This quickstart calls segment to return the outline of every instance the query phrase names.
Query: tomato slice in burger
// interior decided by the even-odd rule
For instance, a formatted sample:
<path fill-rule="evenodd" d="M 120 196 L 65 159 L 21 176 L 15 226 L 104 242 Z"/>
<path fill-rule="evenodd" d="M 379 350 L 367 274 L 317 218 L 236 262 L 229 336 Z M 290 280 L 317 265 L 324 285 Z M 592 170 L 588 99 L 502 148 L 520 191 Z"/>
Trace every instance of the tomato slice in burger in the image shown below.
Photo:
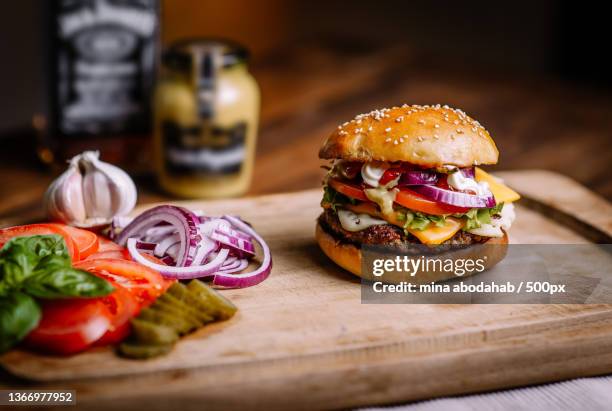
<path fill-rule="evenodd" d="M 82 269 L 99 276 L 127 289 L 135 298 L 138 303 L 143 306 L 150 304 L 165 291 L 175 281 L 164 279 L 158 272 L 133 261 L 118 259 L 104 258 L 100 259 L 84 260 L 75 264 L 76 268 Z"/>
<path fill-rule="evenodd" d="M 464 213 L 470 210 L 468 208 L 458 207 L 444 204 L 433 201 L 425 197 L 420 194 L 406 188 L 400 188 L 396 196 L 395 201 L 398 204 L 411 210 L 417 211 L 428 214 L 437 215 L 460 213 Z"/>
<path fill-rule="evenodd" d="M 334 179 L 329 179 L 328 184 L 336 191 L 348 197 L 362 201 L 370 201 L 366 196 L 362 188 L 359 186 Z"/>
<path fill-rule="evenodd" d="M 26 345 L 37 350 L 55 354 L 67 355 L 76 353 L 85 350 L 106 333 L 111 325 L 112 314 L 101 298 L 66 299 L 48 300 L 42 302 L 42 317 L 38 326 L 24 340 Z"/>
<path fill-rule="evenodd" d="M 71 233 L 65 230 L 65 226 L 58 224 L 32 224 L 28 225 L 16 226 L 3 229 L 0 230 L 0 248 L 3 247 L 6 242 L 15 237 L 56 234 L 60 235 L 64 238 L 69 253 L 73 261 L 77 261 L 80 257 L 79 251 L 77 246 L 73 240 Z"/>
<path fill-rule="evenodd" d="M 80 259 L 83 259 L 94 253 L 98 251 L 99 246 L 99 242 L 98 235 L 90 231 L 73 227 L 66 225 L 52 224 L 55 226 L 59 226 L 59 228 L 66 231 L 71 237 L 79 251 L 79 255 Z"/>

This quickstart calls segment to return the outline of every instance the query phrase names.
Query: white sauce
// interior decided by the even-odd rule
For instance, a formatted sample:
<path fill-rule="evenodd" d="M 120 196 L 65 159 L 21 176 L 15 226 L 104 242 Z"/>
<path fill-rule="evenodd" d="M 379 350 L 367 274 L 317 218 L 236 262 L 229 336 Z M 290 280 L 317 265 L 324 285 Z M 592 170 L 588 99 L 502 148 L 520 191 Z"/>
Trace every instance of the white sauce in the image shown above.
<path fill-rule="evenodd" d="M 490 195 L 490 190 L 489 186 L 487 182 L 478 182 L 471 178 L 465 177 L 463 173 L 459 170 L 449 175 L 448 176 L 447 181 L 450 186 L 459 191 L 471 191 L 477 195 L 482 196 Z"/>
<path fill-rule="evenodd" d="M 367 198 L 372 201 L 379 205 L 380 208 L 383 215 L 391 215 L 393 212 L 393 204 L 395 200 L 398 190 L 394 189 L 389 190 L 384 187 L 379 187 L 377 188 L 365 189 L 364 192 Z"/>
<path fill-rule="evenodd" d="M 469 233 L 486 237 L 503 237 L 504 234 L 502 229 L 506 231 L 510 228 L 516 216 L 513 203 L 504 204 L 504 205 L 500 214 L 499 218 L 492 218 L 491 224 L 484 224 L 479 228 L 473 229 L 468 231 Z"/>
<path fill-rule="evenodd" d="M 341 226 L 346 230 L 352 232 L 363 230 L 371 226 L 384 224 L 388 224 L 385 220 L 374 218 L 367 214 L 357 214 L 351 211 L 342 209 L 337 212 Z"/>
<path fill-rule="evenodd" d="M 379 182 L 385 172 L 389 167 L 388 163 L 380 162 L 368 162 L 363 165 L 361 169 L 361 175 L 364 182 L 370 186 L 375 188 L 379 186 Z"/>

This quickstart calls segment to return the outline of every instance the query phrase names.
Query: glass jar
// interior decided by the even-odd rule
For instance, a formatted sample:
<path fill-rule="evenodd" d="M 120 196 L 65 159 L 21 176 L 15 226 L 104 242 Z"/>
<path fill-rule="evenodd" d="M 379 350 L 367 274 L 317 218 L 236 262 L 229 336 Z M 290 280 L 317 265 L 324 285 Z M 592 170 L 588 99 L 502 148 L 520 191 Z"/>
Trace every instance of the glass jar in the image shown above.
<path fill-rule="evenodd" d="M 163 56 L 164 74 L 156 89 L 154 102 L 155 130 L 154 137 L 155 159 L 159 184 L 167 192 L 181 197 L 196 198 L 215 198 L 241 195 L 248 190 L 252 178 L 260 104 L 260 93 L 256 82 L 246 68 L 247 53 L 245 49 L 233 43 L 205 40 L 191 40 L 173 45 Z"/>

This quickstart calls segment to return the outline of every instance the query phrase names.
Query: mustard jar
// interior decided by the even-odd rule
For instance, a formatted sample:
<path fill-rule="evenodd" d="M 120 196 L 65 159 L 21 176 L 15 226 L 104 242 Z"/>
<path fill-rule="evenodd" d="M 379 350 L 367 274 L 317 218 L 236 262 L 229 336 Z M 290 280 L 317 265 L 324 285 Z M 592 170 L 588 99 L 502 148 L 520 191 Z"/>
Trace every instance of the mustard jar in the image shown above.
<path fill-rule="evenodd" d="M 173 44 L 163 56 L 163 75 L 156 88 L 154 102 L 154 149 L 158 180 L 164 190 L 176 196 L 192 198 L 215 198 L 241 195 L 248 190 L 252 178 L 260 107 L 260 93 L 256 82 L 247 69 L 247 51 L 242 47 L 233 43 L 208 40 L 192 40 Z"/>

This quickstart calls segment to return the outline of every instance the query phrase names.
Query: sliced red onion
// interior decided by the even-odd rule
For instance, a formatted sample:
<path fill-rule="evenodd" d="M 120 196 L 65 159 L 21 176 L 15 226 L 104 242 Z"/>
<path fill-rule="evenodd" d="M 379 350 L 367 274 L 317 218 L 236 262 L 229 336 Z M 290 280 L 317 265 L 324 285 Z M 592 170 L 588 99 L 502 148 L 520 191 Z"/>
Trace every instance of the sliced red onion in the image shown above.
<path fill-rule="evenodd" d="M 150 228 L 145 232 L 144 239 L 148 241 L 155 242 L 159 242 L 169 235 L 173 234 L 176 229 L 175 227 L 170 225 L 171 226 L 158 226 Z"/>
<path fill-rule="evenodd" d="M 438 181 L 438 177 L 435 172 L 427 171 L 407 171 L 402 173 L 398 182 L 398 185 L 402 186 L 411 185 L 425 185 L 434 184 Z"/>
<path fill-rule="evenodd" d="M 263 259 L 260 267 L 252 272 L 237 274 L 219 273 L 214 276 L 213 284 L 221 287 L 232 288 L 240 288 L 255 285 L 266 279 L 270 273 L 272 268 L 272 262 L 270 250 L 264 240 L 247 224 L 240 219 L 226 214 L 223 218 L 232 224 L 236 228 L 253 237 L 261 246 L 263 253 Z"/>
<path fill-rule="evenodd" d="M 255 255 L 255 248 L 252 242 L 243 239 L 238 236 L 236 231 L 228 228 L 224 228 L 221 226 L 211 234 L 211 238 L 231 248 L 238 256 L 242 258 Z"/>
<path fill-rule="evenodd" d="M 180 250 L 180 243 L 177 242 L 171 246 L 166 250 L 166 254 L 168 255 L 176 261 Z"/>
<path fill-rule="evenodd" d="M 472 208 L 490 208 L 495 206 L 496 202 L 492 194 L 486 196 L 474 195 L 445 189 L 431 185 L 417 185 L 410 188 L 434 201 L 459 207 Z"/>
<path fill-rule="evenodd" d="M 232 267 L 224 267 L 222 266 L 220 270 L 217 272 L 220 274 L 229 274 L 239 272 L 247 268 L 249 263 L 247 259 L 241 259 L 236 262 Z"/>
<path fill-rule="evenodd" d="M 171 265 L 174 266 L 175 264 L 175 260 L 171 257 L 168 255 L 167 255 L 163 257 L 162 256 L 161 261 L 167 265 Z"/>
<path fill-rule="evenodd" d="M 147 211 L 127 225 L 119 234 L 117 242 L 121 244 L 127 243 L 129 253 L 135 261 L 157 270 L 164 276 L 178 279 L 212 277 L 214 285 L 227 288 L 244 287 L 257 284 L 267 278 L 271 270 L 272 262 L 269 248 L 260 236 L 246 223 L 236 216 L 225 216 L 221 218 L 200 216 L 180 207 L 168 206 L 161 206 Z M 254 242 L 258 242 L 263 251 L 261 266 L 252 272 L 237 274 L 248 268 L 249 261 L 255 254 Z M 150 262 L 143 253 L 153 253 L 161 259 L 160 263 Z"/>
<path fill-rule="evenodd" d="M 466 167 L 468 168 L 464 168 L 460 169 L 460 170 L 465 177 L 468 178 L 475 178 L 475 168 L 473 167 Z"/>
<path fill-rule="evenodd" d="M 204 265 L 185 267 L 179 267 L 167 266 L 155 263 L 142 256 L 136 246 L 137 240 L 133 238 L 129 238 L 127 241 L 127 247 L 130 254 L 135 261 L 145 266 L 156 270 L 165 277 L 180 279 L 189 279 L 209 276 L 219 269 L 229 254 L 229 250 L 225 249 L 220 250 L 216 257 L 210 262 Z"/>
<path fill-rule="evenodd" d="M 180 242 L 180 237 L 178 233 L 176 233 L 168 236 L 160 241 L 156 246 L 154 252 L 155 256 L 161 257 L 166 254 L 169 248 L 176 244 L 178 245 Z"/>
<path fill-rule="evenodd" d="M 198 248 L 194 261 L 194 265 L 202 265 L 212 253 L 217 251 L 219 248 L 219 244 L 215 241 L 206 237 L 204 237 L 201 242 Z M 224 264 L 228 261 L 226 260 Z"/>
<path fill-rule="evenodd" d="M 156 244 L 154 243 L 146 242 L 142 241 L 138 241 L 136 246 L 139 250 L 151 252 L 156 249 Z"/>
<path fill-rule="evenodd" d="M 180 238 L 180 248 L 175 259 L 178 265 L 184 267 L 192 264 L 196 253 L 198 244 L 201 240 L 201 236 L 198 228 L 199 222 L 199 218 L 190 211 L 182 207 L 167 205 L 162 205 L 146 211 L 137 217 L 121 231 L 117 238 L 116 242 L 120 245 L 125 246 L 129 238 L 141 238 L 144 231 L 161 223 L 168 223 L 174 226 Z"/>

